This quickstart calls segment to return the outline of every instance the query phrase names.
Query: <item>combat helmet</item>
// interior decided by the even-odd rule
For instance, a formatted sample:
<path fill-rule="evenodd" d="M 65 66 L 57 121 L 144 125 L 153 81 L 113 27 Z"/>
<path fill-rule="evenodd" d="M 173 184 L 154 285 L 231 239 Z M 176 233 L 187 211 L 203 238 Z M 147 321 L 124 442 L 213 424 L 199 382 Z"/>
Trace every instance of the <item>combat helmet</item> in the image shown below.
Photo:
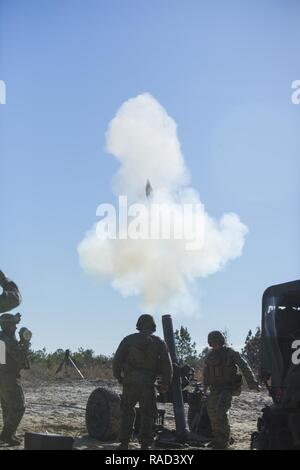
<path fill-rule="evenodd" d="M 144 314 L 139 317 L 136 325 L 136 329 L 140 331 L 144 330 L 148 330 L 152 332 L 155 332 L 156 330 L 156 325 L 154 319 L 151 315 L 147 314 Z"/>
<path fill-rule="evenodd" d="M 0 325 L 14 324 L 18 324 L 21 320 L 21 314 L 19 313 L 15 314 L 15 315 L 7 313 L 5 313 L 0 316 Z"/>
<path fill-rule="evenodd" d="M 211 331 L 208 335 L 207 341 L 210 346 L 213 343 L 218 343 L 222 345 L 222 346 L 224 345 L 226 341 L 224 336 L 222 333 L 222 332 L 215 330 L 217 331 Z"/>

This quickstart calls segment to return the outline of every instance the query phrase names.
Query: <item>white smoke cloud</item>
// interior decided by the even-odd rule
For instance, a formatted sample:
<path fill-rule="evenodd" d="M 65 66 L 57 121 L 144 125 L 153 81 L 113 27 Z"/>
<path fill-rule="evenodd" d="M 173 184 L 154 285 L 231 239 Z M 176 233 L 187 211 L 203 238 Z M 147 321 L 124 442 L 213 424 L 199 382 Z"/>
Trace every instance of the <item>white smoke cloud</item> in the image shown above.
<path fill-rule="evenodd" d="M 207 214 L 196 190 L 188 186 L 189 176 L 178 140 L 175 121 L 170 117 L 162 106 L 149 94 L 143 94 L 124 102 L 109 125 L 106 137 L 106 149 L 120 161 L 120 168 L 114 179 L 114 190 L 117 195 L 127 195 L 130 202 L 139 202 L 148 204 L 163 203 L 166 207 L 179 208 L 185 204 L 198 204 L 197 220 L 201 228 L 201 248 L 196 250 L 186 250 L 186 240 L 173 238 L 166 240 L 99 239 L 95 225 L 86 235 L 78 247 L 81 265 L 87 271 L 105 279 L 110 279 L 112 286 L 125 296 L 134 295 L 141 297 L 143 309 L 150 311 L 155 308 L 172 308 L 172 312 L 184 309 L 186 314 L 197 309 L 192 293 L 193 280 L 205 277 L 222 269 L 228 261 L 240 256 L 244 245 L 247 228 L 235 213 L 225 213 L 218 222 Z M 184 229 L 190 239 L 193 239 L 195 228 L 192 223 L 192 219 L 187 219 Z M 151 201 L 147 201 L 145 194 L 145 183 L 149 179 L 154 190 Z M 151 220 L 153 224 L 158 222 Z"/>
<path fill-rule="evenodd" d="M 175 121 L 170 117 L 162 106 L 149 94 L 142 94 L 125 102 L 118 111 L 114 119 L 110 122 L 106 136 L 106 147 L 108 152 L 113 155 L 120 161 L 121 165 L 115 180 L 115 192 L 138 198 L 144 191 L 146 180 L 150 180 L 153 187 L 168 190 L 175 189 L 188 181 L 188 174 L 177 136 Z"/>

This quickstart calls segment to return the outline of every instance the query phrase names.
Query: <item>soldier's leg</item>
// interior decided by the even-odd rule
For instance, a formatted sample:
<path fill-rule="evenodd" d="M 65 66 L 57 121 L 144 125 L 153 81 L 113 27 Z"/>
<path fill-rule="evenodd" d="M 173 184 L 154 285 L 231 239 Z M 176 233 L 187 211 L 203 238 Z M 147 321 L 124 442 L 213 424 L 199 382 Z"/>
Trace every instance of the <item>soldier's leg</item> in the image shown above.
<path fill-rule="evenodd" d="M 154 385 L 144 385 L 139 402 L 141 415 L 140 440 L 142 448 L 147 448 L 152 444 L 154 435 L 154 426 L 157 414 L 156 394 Z"/>
<path fill-rule="evenodd" d="M 139 393 L 138 386 L 129 385 L 125 384 L 123 387 L 123 390 L 121 402 L 121 414 L 120 437 L 120 442 L 125 444 L 129 442 L 132 436 L 133 428 L 135 417 L 135 406 L 139 398 Z"/>
<path fill-rule="evenodd" d="M 7 403 L 5 400 L 5 391 L 4 393 L 3 388 L 0 384 L 0 397 L 2 413 L 2 420 L 3 426 L 7 419 L 7 413 L 8 415 L 7 408 Z"/>
<path fill-rule="evenodd" d="M 229 445 L 230 437 L 230 427 L 228 415 L 232 400 L 232 395 L 230 391 L 224 390 L 218 394 L 218 398 L 216 404 L 215 426 L 214 447 L 218 449 L 227 449 Z"/>
<path fill-rule="evenodd" d="M 13 379 L 9 378 L 6 383 L 2 381 L 1 401 L 3 413 L 3 424 L 2 437 L 9 439 L 14 436 L 24 414 L 25 410 L 25 402 L 23 390 L 19 379 Z"/>
<path fill-rule="evenodd" d="M 217 409 L 219 394 L 216 392 L 210 392 L 206 402 L 207 411 L 209 418 L 211 426 L 213 439 L 212 443 L 214 444 L 214 442 L 218 433 L 218 426 Z"/>

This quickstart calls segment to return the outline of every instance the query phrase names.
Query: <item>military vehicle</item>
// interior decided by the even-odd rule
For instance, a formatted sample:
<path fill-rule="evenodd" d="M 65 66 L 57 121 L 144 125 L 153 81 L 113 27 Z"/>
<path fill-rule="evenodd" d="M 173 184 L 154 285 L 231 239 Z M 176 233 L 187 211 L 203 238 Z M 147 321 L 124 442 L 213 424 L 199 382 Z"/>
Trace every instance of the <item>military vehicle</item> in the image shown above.
<path fill-rule="evenodd" d="M 180 366 L 176 354 L 174 334 L 171 315 L 163 315 L 162 320 L 164 337 L 169 349 L 174 369 L 174 374 L 171 386 L 167 393 L 158 393 L 157 400 L 160 404 L 173 403 L 175 426 L 174 430 L 167 429 L 164 425 L 165 409 L 159 409 L 157 420 L 155 427 L 156 435 L 155 443 L 156 447 L 183 447 L 187 445 L 204 446 L 210 441 L 211 433 L 210 424 L 206 409 L 202 385 L 194 379 L 194 369 L 187 365 Z M 121 414 L 120 409 L 121 396 L 110 389 L 99 387 L 94 390 L 89 397 L 86 409 L 86 424 L 89 435 L 102 441 L 111 441 L 118 438 Z M 138 409 L 136 407 L 135 434 L 138 435 L 140 418 Z M 185 408 L 185 402 L 187 406 L 187 414 Z"/>
<path fill-rule="evenodd" d="M 272 399 L 272 405 L 264 407 L 257 423 L 257 431 L 252 434 L 251 441 L 251 448 L 261 450 L 300 449 L 300 280 L 272 286 L 265 290 L 262 301 L 261 350 L 261 378 L 267 388 Z"/>

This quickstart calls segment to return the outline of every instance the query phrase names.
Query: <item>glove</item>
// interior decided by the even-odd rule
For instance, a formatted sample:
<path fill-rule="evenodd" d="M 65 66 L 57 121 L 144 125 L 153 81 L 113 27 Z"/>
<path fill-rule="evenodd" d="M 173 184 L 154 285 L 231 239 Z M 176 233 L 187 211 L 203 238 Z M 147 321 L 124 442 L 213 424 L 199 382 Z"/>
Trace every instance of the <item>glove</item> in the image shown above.
<path fill-rule="evenodd" d="M 20 340 L 20 342 L 25 343 L 25 344 L 29 342 L 31 342 L 30 341 L 32 337 L 32 332 L 26 328 L 24 327 L 22 327 L 19 332 Z M 16 314 L 19 315 L 19 322 L 21 318 L 21 316 L 20 314 Z"/>

